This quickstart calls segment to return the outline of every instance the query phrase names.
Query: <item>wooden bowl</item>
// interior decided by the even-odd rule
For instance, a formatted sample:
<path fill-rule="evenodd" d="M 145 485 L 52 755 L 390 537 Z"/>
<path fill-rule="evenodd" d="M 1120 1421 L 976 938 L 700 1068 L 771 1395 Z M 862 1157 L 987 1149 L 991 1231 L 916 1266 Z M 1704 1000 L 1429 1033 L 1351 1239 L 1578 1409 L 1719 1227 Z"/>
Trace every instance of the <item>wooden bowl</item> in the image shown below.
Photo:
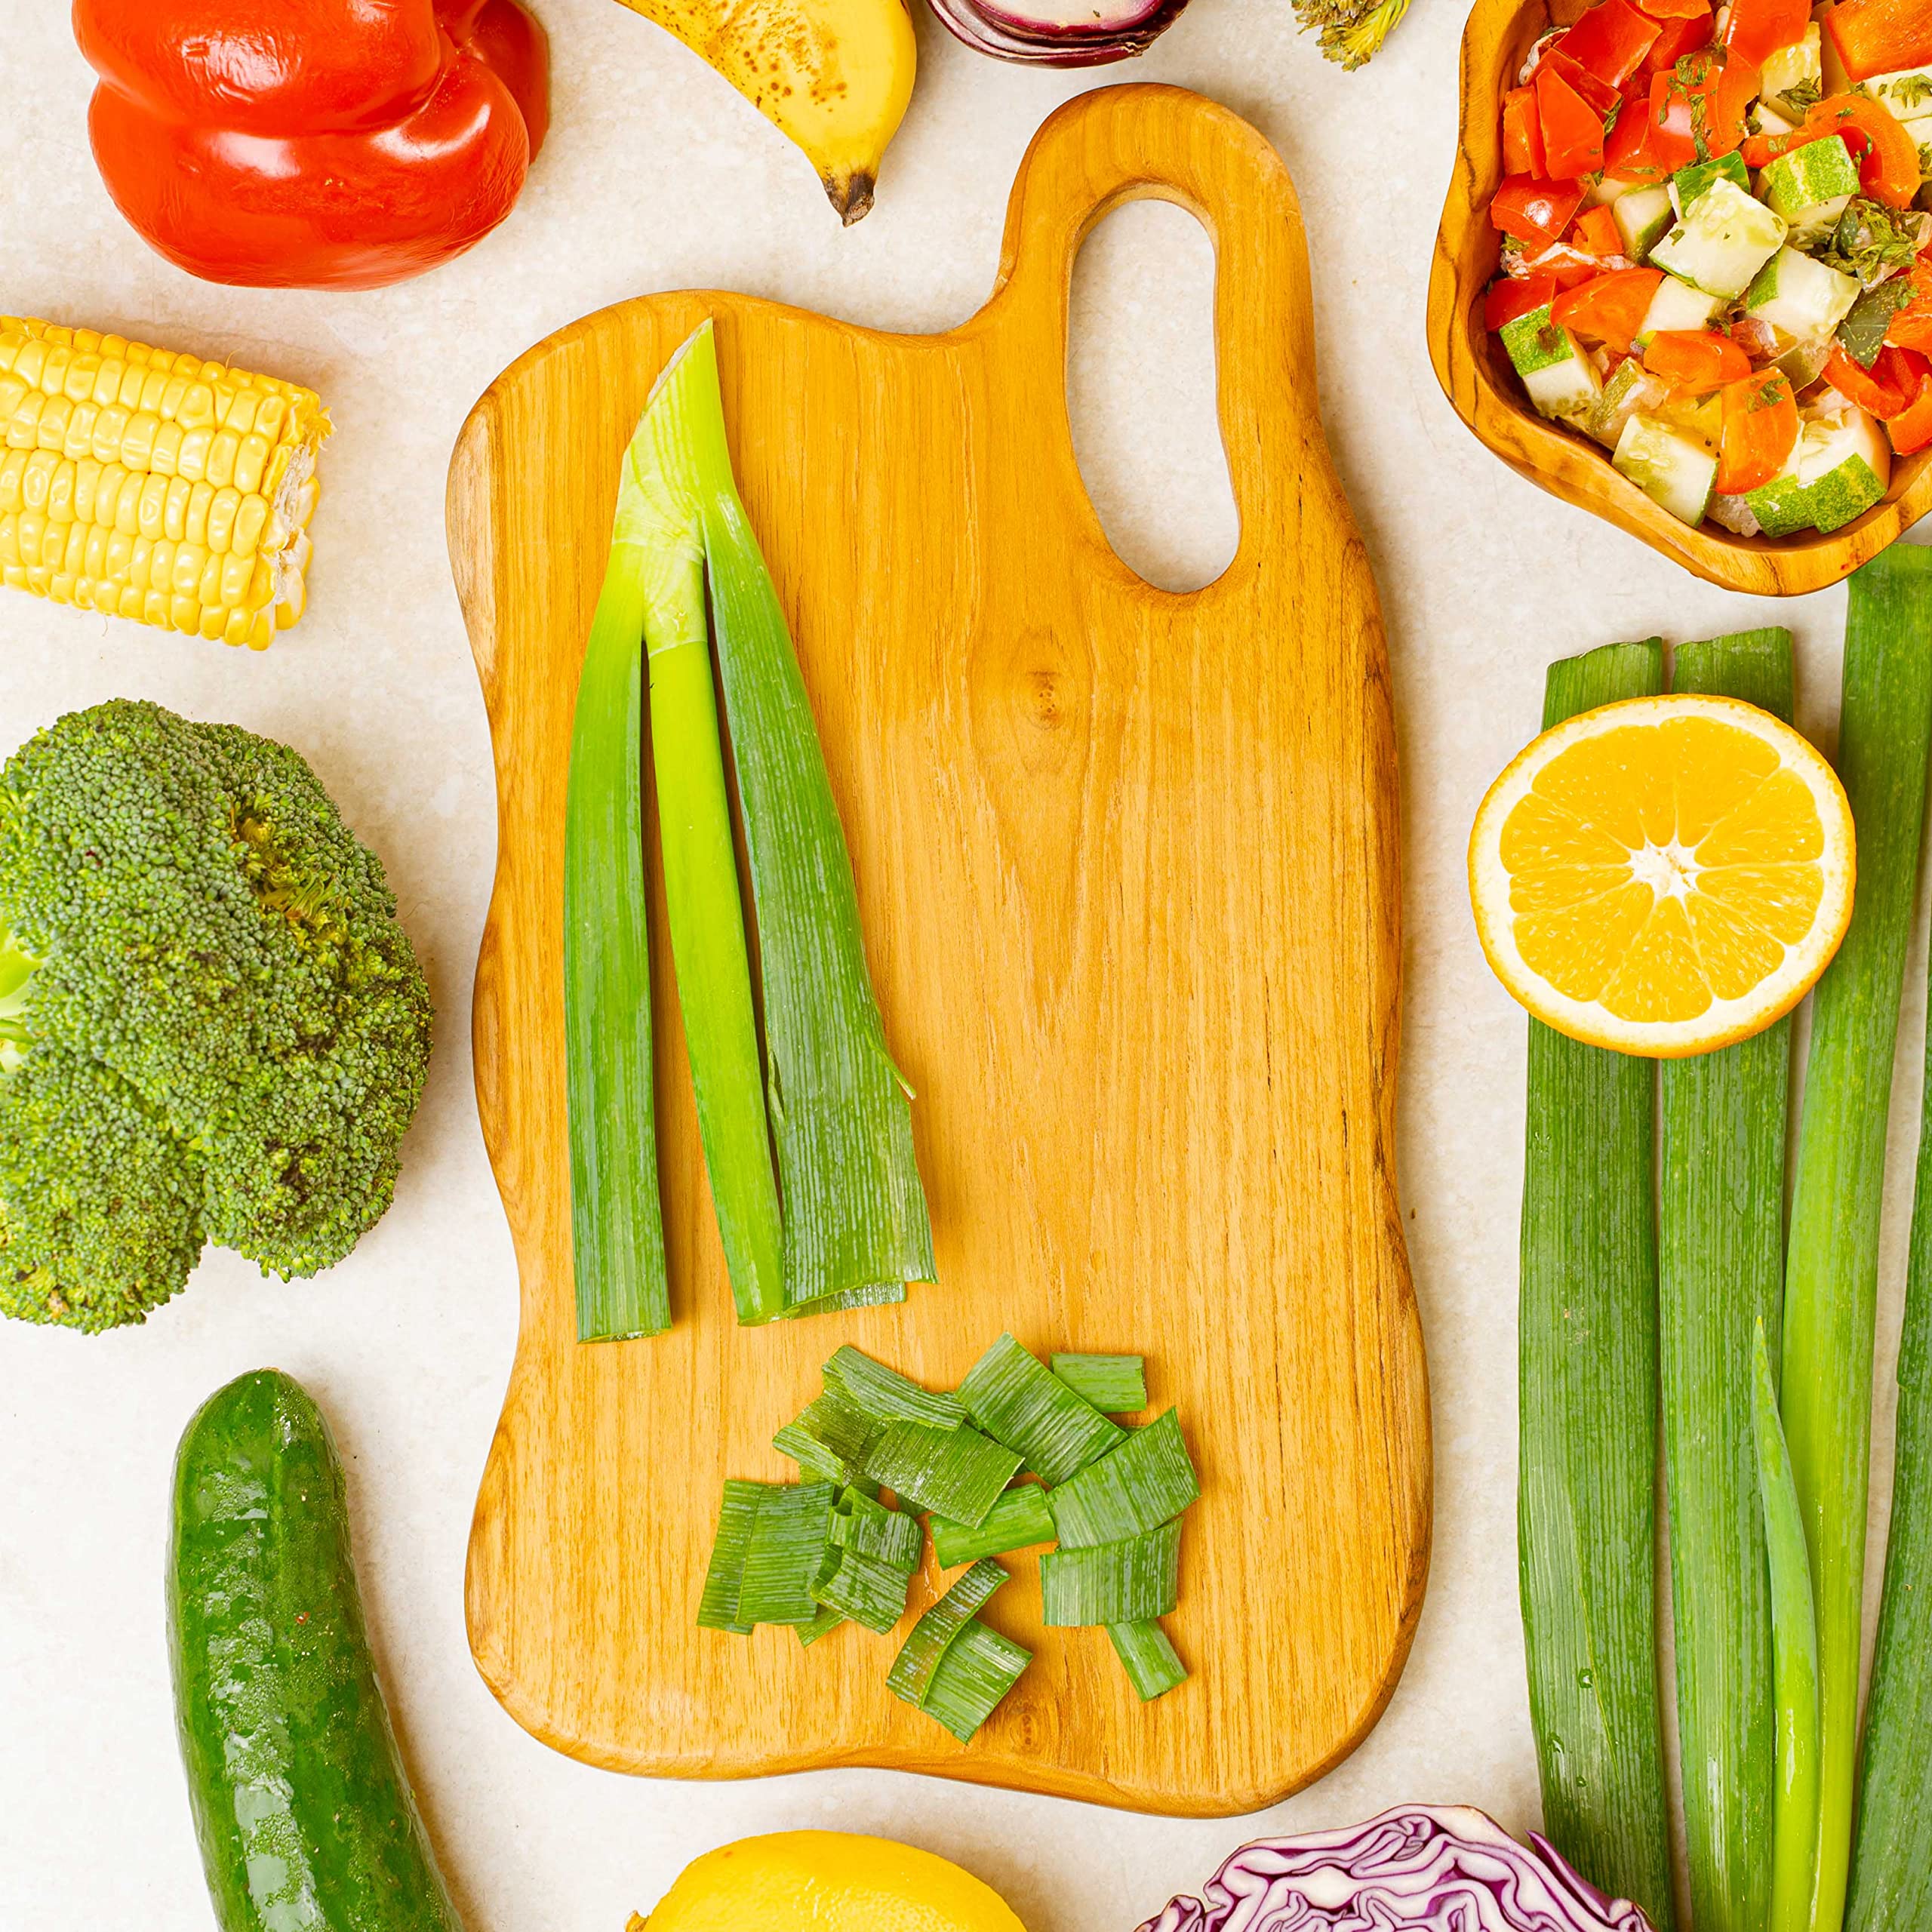
<path fill-rule="evenodd" d="M 1737 537 L 1710 523 L 1694 530 L 1669 515 L 1612 467 L 1601 445 L 1538 416 L 1524 395 L 1499 341 L 1482 325 L 1481 298 L 1497 266 L 1501 238 L 1487 220 L 1487 207 L 1503 177 L 1499 112 L 1506 75 L 1512 84 L 1531 44 L 1552 24 L 1567 24 L 1583 11 L 1583 0 L 1475 0 L 1461 46 L 1460 146 L 1437 239 L 1429 289 L 1427 324 L 1431 358 L 1443 389 L 1462 420 L 1492 451 L 1543 488 L 1619 526 L 1699 577 L 1744 594 L 1796 595 L 1823 588 L 1847 576 L 1932 509 L 1932 450 L 1895 461 L 1887 498 L 1838 532 L 1774 540 Z"/>

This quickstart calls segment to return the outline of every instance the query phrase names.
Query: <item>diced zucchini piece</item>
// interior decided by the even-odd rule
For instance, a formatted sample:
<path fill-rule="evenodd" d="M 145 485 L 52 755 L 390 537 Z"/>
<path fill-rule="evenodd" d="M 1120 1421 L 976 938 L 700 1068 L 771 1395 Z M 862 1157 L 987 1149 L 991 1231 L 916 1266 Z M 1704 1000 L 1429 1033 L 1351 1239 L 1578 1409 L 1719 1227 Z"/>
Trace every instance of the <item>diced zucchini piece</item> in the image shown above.
<path fill-rule="evenodd" d="M 1913 122 L 1932 116 L 1932 63 L 1871 77 L 1861 84 L 1865 93 L 1884 106 L 1897 119 L 1909 126 Z"/>
<path fill-rule="evenodd" d="M 1654 335 L 1661 331 L 1700 329 L 1706 327 L 1723 305 L 1721 298 L 1697 290 L 1667 274 L 1653 297 L 1635 340 L 1640 346 Z"/>
<path fill-rule="evenodd" d="M 1550 306 L 1547 305 L 1506 325 L 1499 334 L 1534 405 L 1543 416 L 1561 421 L 1586 419 L 1601 393 L 1601 380 L 1595 366 L 1567 331 L 1554 321 Z"/>
<path fill-rule="evenodd" d="M 1611 457 L 1614 467 L 1673 515 L 1694 528 L 1703 520 L 1712 491 L 1718 463 L 1715 454 L 1697 440 L 1654 416 L 1640 413 L 1630 417 Z"/>
<path fill-rule="evenodd" d="M 1645 263 L 1654 245 L 1670 230 L 1676 214 L 1668 185 L 1657 185 L 1632 188 L 1613 204 L 1612 211 L 1623 245 L 1623 253 L 1635 263 Z"/>
<path fill-rule="evenodd" d="M 1639 358 L 1633 355 L 1624 360 L 1604 386 L 1597 405 L 1583 426 L 1591 436 L 1609 449 L 1614 449 L 1629 418 L 1640 411 L 1653 414 L 1669 398 L 1669 387 L 1645 369 Z"/>
<path fill-rule="evenodd" d="M 1786 223 L 1781 213 L 1755 200 L 1733 180 L 1721 175 L 1712 180 L 1685 209 L 1677 226 L 1651 251 L 1651 265 L 1664 269 L 1703 292 L 1729 300 L 1742 294 L 1766 262 L 1777 253 L 1786 238 Z"/>
<path fill-rule="evenodd" d="M 1804 342 L 1829 337 L 1849 312 L 1860 291 L 1857 279 L 1828 267 L 1788 245 L 1780 250 L 1759 272 L 1745 295 L 1746 313 Z"/>
<path fill-rule="evenodd" d="M 1638 184 L 1628 179 L 1605 174 L 1598 176 L 1586 189 L 1585 202 L 1587 206 L 1612 206 L 1626 194 L 1632 191 Z"/>
<path fill-rule="evenodd" d="M 1761 65 L 1759 82 L 1761 96 L 1782 118 L 1788 110 L 1794 120 L 1802 120 L 1804 109 L 1798 100 L 1786 103 L 1782 99 L 1792 90 L 1823 91 L 1821 33 L 1817 23 L 1808 23 L 1801 39 L 1771 54 Z"/>
<path fill-rule="evenodd" d="M 1890 481 L 1890 450 L 1885 432 L 1873 418 L 1849 403 L 1804 423 L 1798 442 L 1779 476 L 1748 496 L 1746 501 L 1767 536 L 1780 537 L 1812 528 L 1828 534 L 1880 502 Z"/>
<path fill-rule="evenodd" d="M 1734 151 L 1721 157 L 1692 163 L 1678 170 L 1673 177 L 1669 189 L 1675 206 L 1680 214 L 1690 207 L 1718 179 L 1727 180 L 1749 194 L 1750 174 L 1740 153 Z"/>
<path fill-rule="evenodd" d="M 1788 225 L 1792 247 L 1801 248 L 1823 238 L 1830 231 L 1860 186 L 1860 174 L 1841 137 L 1834 134 L 1807 143 L 1774 159 L 1763 171 L 1760 181 L 1764 203 Z"/>

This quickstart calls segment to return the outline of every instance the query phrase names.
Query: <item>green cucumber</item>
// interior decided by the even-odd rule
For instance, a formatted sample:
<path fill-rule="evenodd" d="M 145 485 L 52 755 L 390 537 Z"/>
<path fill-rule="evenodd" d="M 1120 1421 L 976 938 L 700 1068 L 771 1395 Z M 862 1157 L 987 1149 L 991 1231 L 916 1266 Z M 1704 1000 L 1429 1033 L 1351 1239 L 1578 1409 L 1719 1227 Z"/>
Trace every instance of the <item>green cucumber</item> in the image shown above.
<path fill-rule="evenodd" d="M 279 1371 L 260 1370 L 217 1391 L 196 1414 L 181 1441 L 174 1476 L 168 1619 L 179 1735 L 198 1838 L 219 1932 L 461 1932 L 405 1777 L 368 1644 L 352 1555 L 342 1472 L 322 1416 L 302 1387 Z"/>

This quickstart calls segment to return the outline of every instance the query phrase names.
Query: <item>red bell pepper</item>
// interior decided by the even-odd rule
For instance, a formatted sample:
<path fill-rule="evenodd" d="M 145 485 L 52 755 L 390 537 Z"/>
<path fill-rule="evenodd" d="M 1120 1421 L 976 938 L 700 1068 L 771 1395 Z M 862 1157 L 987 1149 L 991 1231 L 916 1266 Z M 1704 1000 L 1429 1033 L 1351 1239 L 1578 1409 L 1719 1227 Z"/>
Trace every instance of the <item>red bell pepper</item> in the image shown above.
<path fill-rule="evenodd" d="M 1662 270 L 1635 268 L 1611 272 L 1555 297 L 1552 318 L 1580 338 L 1627 352 L 1663 277 Z"/>
<path fill-rule="evenodd" d="M 1825 30 L 1831 35 L 1850 79 L 1856 82 L 1932 63 L 1932 14 L 1922 0 L 1843 0 L 1824 16 Z"/>
<path fill-rule="evenodd" d="M 1881 420 L 1887 421 L 1901 414 L 1916 396 L 1923 361 L 1906 359 L 1909 352 L 1888 344 L 1881 349 L 1871 370 L 1868 371 L 1835 344 L 1826 365 L 1825 374 L 1830 384 L 1854 403 Z"/>
<path fill-rule="evenodd" d="M 1523 315 L 1532 313 L 1552 301 L 1557 291 L 1554 278 L 1545 275 L 1521 278 L 1500 277 L 1485 294 L 1484 317 L 1485 329 L 1496 331 Z"/>
<path fill-rule="evenodd" d="M 1801 127 L 1789 134 L 1752 137 L 1743 143 L 1742 152 L 1748 166 L 1761 168 L 1785 152 L 1835 134 L 1841 138 L 1860 170 L 1861 186 L 1866 195 L 1895 208 L 1910 207 L 1922 180 L 1917 147 L 1903 125 L 1887 109 L 1866 96 L 1844 94 L 1826 97 L 1808 109 Z"/>
<path fill-rule="evenodd" d="M 1719 463 L 1714 487 L 1722 494 L 1741 496 L 1769 482 L 1780 473 L 1798 439 L 1800 423 L 1796 403 L 1789 380 L 1778 371 L 1758 371 L 1726 385 L 1721 390 Z"/>
<path fill-rule="evenodd" d="M 1731 383 L 1749 379 L 1753 371 L 1746 352 L 1724 335 L 1709 331 L 1660 331 L 1651 337 L 1642 356 L 1644 368 L 1660 379 L 1692 395 L 1707 393 Z"/>
<path fill-rule="evenodd" d="M 1647 100 L 1629 101 L 1611 125 L 1605 141 L 1604 171 L 1607 176 L 1629 182 L 1652 184 L 1669 179 L 1675 168 L 1657 150 L 1658 131 L 1652 124 Z"/>
<path fill-rule="evenodd" d="M 1721 49 L 1711 49 L 1684 57 L 1670 71 L 1655 75 L 1651 83 L 1649 117 L 1656 131 L 1649 143 L 1657 155 L 1675 168 L 1734 152 L 1746 137 L 1746 111 L 1757 91 L 1758 69 L 1747 63 L 1729 58 Z"/>
<path fill-rule="evenodd" d="M 1662 20 L 1660 35 L 1646 57 L 1639 73 L 1646 77 L 1670 71 L 1679 60 L 1712 44 L 1715 31 L 1715 14 L 1706 0 L 1698 0 L 1694 10 Z"/>
<path fill-rule="evenodd" d="M 1922 257 L 1909 273 L 1914 291 L 1909 300 L 1892 315 L 1884 339 L 1885 343 L 1932 354 L 1932 262 Z"/>
<path fill-rule="evenodd" d="M 1623 238 L 1610 209 L 1599 206 L 1586 208 L 1577 217 L 1568 238 L 1573 245 L 1595 257 L 1620 257 L 1623 253 Z"/>
<path fill-rule="evenodd" d="M 1723 43 L 1732 57 L 1746 61 L 1754 68 L 1761 68 L 1770 55 L 1803 40 L 1810 16 L 1807 0 L 1732 0 L 1724 29 Z"/>
<path fill-rule="evenodd" d="M 1555 178 L 1573 180 L 1601 169 L 1604 158 L 1604 112 L 1592 106 L 1548 57 L 1538 68 L 1534 82 L 1538 116 L 1548 173 Z"/>
<path fill-rule="evenodd" d="M 1932 445 L 1932 375 L 1921 378 L 1915 397 L 1906 408 L 1887 423 L 1887 431 L 1897 454 L 1909 454 Z"/>
<path fill-rule="evenodd" d="M 1622 0 L 1598 0 L 1558 42 L 1555 50 L 1614 90 L 1621 87 L 1640 67 L 1660 35 L 1661 26 Z"/>
<path fill-rule="evenodd" d="M 1606 118 L 1622 98 L 1617 88 L 1595 75 L 1563 52 L 1560 44 L 1546 54 L 1538 66 L 1537 78 L 1547 72 L 1561 75 L 1583 100 L 1602 118 Z"/>
<path fill-rule="evenodd" d="M 1650 18 L 1662 22 L 1692 20 L 1710 16 L 1712 10 L 1709 0 L 1636 0 L 1637 6 Z"/>
<path fill-rule="evenodd" d="M 393 282 L 438 265 L 478 241 L 506 217 L 547 128 L 547 45 L 541 27 L 513 0 L 75 0 L 73 21 L 81 51 L 100 76 L 89 115 L 94 153 L 109 193 L 144 239 L 180 266 L 211 281 L 266 286 L 368 288 Z"/>
<path fill-rule="evenodd" d="M 1534 248 L 1555 245 L 1582 204 L 1585 189 L 1575 181 L 1540 182 L 1524 176 L 1506 176 L 1491 204 L 1490 217 L 1494 226 Z"/>
<path fill-rule="evenodd" d="M 1505 172 L 1547 177 L 1548 174 L 1533 87 L 1525 86 L 1507 91 L 1503 98 L 1502 140 Z"/>

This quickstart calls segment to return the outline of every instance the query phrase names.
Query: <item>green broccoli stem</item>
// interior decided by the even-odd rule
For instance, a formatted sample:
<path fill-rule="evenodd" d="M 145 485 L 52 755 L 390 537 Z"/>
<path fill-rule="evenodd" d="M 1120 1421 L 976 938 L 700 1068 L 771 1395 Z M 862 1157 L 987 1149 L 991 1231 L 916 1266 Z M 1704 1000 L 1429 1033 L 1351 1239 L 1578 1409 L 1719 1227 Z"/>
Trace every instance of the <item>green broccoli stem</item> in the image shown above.
<path fill-rule="evenodd" d="M 20 944 L 10 920 L 0 914 L 0 1075 L 11 1072 L 18 1063 L 21 1051 L 31 1041 L 25 1016 L 31 981 L 42 961 Z"/>

